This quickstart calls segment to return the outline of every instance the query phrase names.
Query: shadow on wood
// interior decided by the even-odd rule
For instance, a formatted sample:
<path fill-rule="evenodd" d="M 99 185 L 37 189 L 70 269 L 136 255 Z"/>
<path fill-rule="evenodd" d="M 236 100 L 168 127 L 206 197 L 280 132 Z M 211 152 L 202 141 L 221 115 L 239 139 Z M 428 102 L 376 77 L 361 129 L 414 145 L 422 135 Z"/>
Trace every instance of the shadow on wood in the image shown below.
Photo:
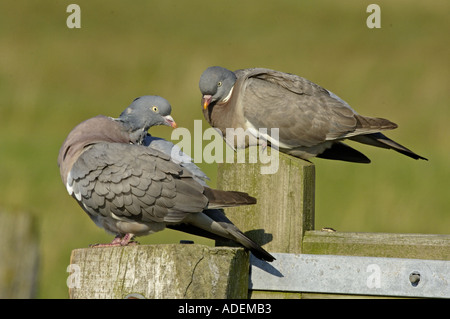
<path fill-rule="evenodd" d="M 229 208 L 225 210 L 228 217 L 247 235 L 270 252 L 293 253 L 301 253 L 302 239 L 305 231 L 314 229 L 315 166 L 311 163 L 282 153 L 276 152 L 279 158 L 278 169 L 274 174 L 261 174 L 261 169 L 266 164 L 258 163 L 224 163 L 218 165 L 218 188 L 225 190 L 231 190 L 244 191 L 257 198 L 257 204 L 255 205 Z M 250 151 L 245 150 L 247 158 Z M 276 151 L 271 148 L 271 153 Z"/>
<path fill-rule="evenodd" d="M 268 148 L 272 155 L 278 156 L 278 170 L 272 174 L 262 174 L 264 165 L 268 165 L 260 162 L 254 163 L 224 163 L 218 165 L 218 188 L 225 190 L 233 190 L 244 191 L 257 198 L 257 205 L 229 208 L 225 210 L 227 215 L 244 233 L 271 253 L 302 253 L 302 240 L 305 232 L 314 229 L 315 165 L 309 162 L 278 152 L 274 149 Z M 270 292 L 253 290 L 249 292 L 251 298 L 299 298 L 301 294 L 293 293 Z M 245 158 L 249 160 L 251 153 L 247 148 L 237 152 L 245 152 Z M 223 246 L 224 242 L 217 241 L 216 245 Z"/>

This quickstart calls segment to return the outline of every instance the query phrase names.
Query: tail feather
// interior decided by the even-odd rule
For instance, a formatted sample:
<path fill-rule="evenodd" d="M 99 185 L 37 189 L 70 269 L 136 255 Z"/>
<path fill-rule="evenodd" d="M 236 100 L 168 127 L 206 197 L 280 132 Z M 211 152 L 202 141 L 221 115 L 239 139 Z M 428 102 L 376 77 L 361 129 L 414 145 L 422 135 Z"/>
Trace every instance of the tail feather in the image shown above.
<path fill-rule="evenodd" d="M 356 127 L 357 131 L 359 129 L 367 129 L 386 130 L 390 130 L 394 129 L 398 127 L 398 125 L 386 119 L 382 118 L 369 117 L 358 115 L 355 116 L 355 117 L 357 121 Z"/>
<path fill-rule="evenodd" d="M 275 260 L 273 256 L 239 230 L 225 215 L 223 211 L 219 209 L 209 209 L 199 213 L 191 214 L 188 219 L 185 220 L 183 224 L 168 224 L 167 227 L 173 229 L 213 239 L 217 240 L 230 239 L 235 242 L 250 250 L 254 256 L 262 260 L 269 261 L 269 262 Z"/>
<path fill-rule="evenodd" d="M 204 194 L 209 200 L 208 208 L 217 208 L 238 206 L 245 205 L 249 205 L 256 204 L 256 198 L 253 197 L 244 192 L 232 191 L 226 191 L 208 188 L 209 187 L 204 187 Z"/>
<path fill-rule="evenodd" d="M 359 163 L 370 163 L 370 159 L 360 152 L 345 144 L 340 142 L 332 143 L 332 146 L 317 156 L 317 157 L 327 159 L 338 160 Z"/>
<path fill-rule="evenodd" d="M 235 226 L 226 216 L 222 210 L 214 210 L 209 210 L 203 211 L 207 216 L 222 226 L 232 237 L 227 237 L 239 243 L 243 246 L 251 251 L 254 256 L 262 260 L 271 262 L 276 259 L 258 244 L 248 237 Z"/>
<path fill-rule="evenodd" d="M 428 160 L 428 159 L 417 154 L 407 148 L 396 142 L 390 139 L 381 133 L 374 133 L 370 134 L 362 135 L 351 137 L 350 139 L 361 143 L 370 145 L 383 148 L 392 149 L 402 154 L 417 160 L 417 159 Z"/>

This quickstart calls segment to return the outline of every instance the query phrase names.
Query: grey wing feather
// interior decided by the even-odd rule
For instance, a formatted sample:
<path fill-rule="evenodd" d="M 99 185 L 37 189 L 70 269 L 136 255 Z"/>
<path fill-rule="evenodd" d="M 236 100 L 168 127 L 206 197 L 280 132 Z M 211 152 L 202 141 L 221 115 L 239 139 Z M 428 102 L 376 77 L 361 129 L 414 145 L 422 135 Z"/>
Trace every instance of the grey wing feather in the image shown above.
<path fill-rule="evenodd" d="M 383 119 L 361 117 L 349 105 L 332 93 L 312 82 L 299 76 L 266 69 L 254 69 L 246 80 L 244 93 L 241 99 L 244 110 L 244 114 L 248 121 L 256 128 L 280 128 L 280 141 L 290 147 L 304 146 L 309 147 L 328 141 L 366 133 L 377 132 L 383 129 L 391 129 L 397 127 L 392 123 Z M 261 110 L 264 110 L 264 116 L 261 116 Z"/>
<path fill-rule="evenodd" d="M 152 148 L 171 156 L 171 160 L 175 163 L 179 164 L 183 167 L 187 169 L 200 184 L 206 186 L 206 180 L 209 180 L 208 176 L 196 165 L 193 162 L 192 158 L 183 152 L 182 152 L 180 148 L 171 142 L 161 138 L 154 137 L 149 134 L 147 134 L 144 139 L 143 144 L 144 145 Z"/>
<path fill-rule="evenodd" d="M 125 217 L 146 222 L 181 221 L 190 212 L 200 212 L 207 206 L 208 200 L 203 194 L 203 186 L 198 183 L 178 165 L 170 161 L 169 157 L 148 147 L 114 143 L 99 143 L 86 150 L 75 163 L 71 171 L 73 178 L 72 185 L 74 191 L 82 195 L 77 197 L 90 211 L 109 217 L 112 211 L 117 217 Z"/>

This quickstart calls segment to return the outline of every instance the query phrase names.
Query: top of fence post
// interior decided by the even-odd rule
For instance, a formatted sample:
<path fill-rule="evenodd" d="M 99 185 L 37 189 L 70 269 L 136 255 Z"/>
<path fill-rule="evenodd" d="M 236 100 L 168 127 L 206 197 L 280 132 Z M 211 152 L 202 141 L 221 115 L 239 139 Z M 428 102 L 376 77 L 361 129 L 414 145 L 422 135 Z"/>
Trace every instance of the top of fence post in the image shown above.
<path fill-rule="evenodd" d="M 226 210 L 226 214 L 243 232 L 270 252 L 291 253 L 301 253 L 303 233 L 314 228 L 315 164 L 276 151 L 268 148 L 269 152 L 278 156 L 278 169 L 273 174 L 262 174 L 262 168 L 268 165 L 260 162 L 254 163 L 223 163 L 218 165 L 218 188 L 226 190 L 235 190 L 247 192 L 258 199 L 256 205 L 231 208 Z M 251 155 L 248 148 L 245 152 L 247 160 Z"/>
<path fill-rule="evenodd" d="M 249 161 L 252 155 L 251 148 L 237 152 L 245 152 L 246 163 L 223 163 L 218 165 L 218 188 L 226 190 L 235 190 L 247 192 L 258 199 L 255 205 L 230 208 L 226 210 L 227 216 L 248 236 L 270 252 L 302 254 L 302 240 L 306 231 L 314 229 L 315 167 L 312 163 L 281 153 L 269 148 L 270 158 L 277 161 L 275 168 L 271 174 L 267 174 L 267 165 L 257 161 Z M 292 293 L 257 291 L 253 290 L 249 292 L 249 298 L 300 298 L 302 294 Z M 215 244 L 222 245 L 221 241 Z"/>

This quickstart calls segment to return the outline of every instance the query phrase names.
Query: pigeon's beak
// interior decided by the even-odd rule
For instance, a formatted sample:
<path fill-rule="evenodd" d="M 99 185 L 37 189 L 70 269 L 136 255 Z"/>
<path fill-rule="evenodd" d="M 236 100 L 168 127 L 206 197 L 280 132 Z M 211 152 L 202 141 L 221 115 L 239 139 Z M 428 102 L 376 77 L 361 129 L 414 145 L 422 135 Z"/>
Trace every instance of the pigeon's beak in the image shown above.
<path fill-rule="evenodd" d="M 168 126 L 171 126 L 173 128 L 177 128 L 177 125 L 173 118 L 169 115 L 163 117 L 164 119 L 164 124 Z"/>
<path fill-rule="evenodd" d="M 203 110 L 204 109 L 205 111 L 211 102 L 212 96 L 210 95 L 204 95 L 202 99 Z"/>

